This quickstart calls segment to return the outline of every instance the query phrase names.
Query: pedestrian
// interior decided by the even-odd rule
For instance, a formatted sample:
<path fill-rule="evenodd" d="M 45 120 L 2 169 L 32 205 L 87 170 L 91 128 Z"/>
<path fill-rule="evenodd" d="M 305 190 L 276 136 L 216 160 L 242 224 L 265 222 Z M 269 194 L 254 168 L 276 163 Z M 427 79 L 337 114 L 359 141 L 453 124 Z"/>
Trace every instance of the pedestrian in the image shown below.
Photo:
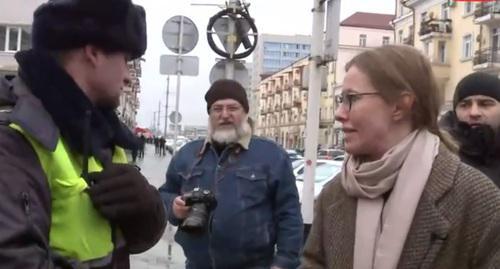
<path fill-rule="evenodd" d="M 166 141 L 164 137 L 162 135 L 159 140 L 159 155 L 161 156 L 165 156 L 166 154 L 165 145 Z"/>
<path fill-rule="evenodd" d="M 136 148 L 134 135 L 118 118 L 115 112 L 124 86 L 131 81 L 126 61 L 139 58 L 146 49 L 145 13 L 143 8 L 135 5 L 129 0 L 100 1 L 84 0 L 51 0 L 37 8 L 34 13 L 32 29 L 32 48 L 15 54 L 19 67 L 18 77 L 0 84 L 0 104 L 4 106 L 0 113 L 0 217 L 0 263 L 2 268 L 129 268 L 129 255 L 144 252 L 153 246 L 161 238 L 166 222 L 166 216 L 159 193 L 134 166 L 128 164 L 125 151 Z"/>
<path fill-rule="evenodd" d="M 160 189 L 170 223 L 179 227 L 175 239 L 183 248 L 187 259 L 185 268 L 192 269 L 225 268 L 297 268 L 299 261 L 299 252 L 302 245 L 302 234 L 303 226 L 297 189 L 289 158 L 284 149 L 269 140 L 252 136 L 248 118 L 249 107 L 245 89 L 236 81 L 223 79 L 213 83 L 205 96 L 209 118 L 209 134 L 206 140 L 195 140 L 183 146 L 170 162 L 166 177 L 166 182 Z M 193 197 L 199 202 L 190 207 Z"/>
<path fill-rule="evenodd" d="M 137 156 L 141 159 L 145 158 L 144 157 L 144 153 L 145 149 L 146 139 L 144 135 L 144 134 L 141 133 L 140 138 L 139 136 L 140 141 L 139 152 L 139 156 Z"/>
<path fill-rule="evenodd" d="M 500 79 L 495 75 L 479 72 L 475 72 L 465 77 L 458 83 L 454 94 L 453 105 L 453 111 L 450 111 L 444 115 L 440 122 L 443 128 L 446 130 L 455 138 L 459 145 L 459 155 L 462 161 L 481 171 L 494 181 L 497 186 L 500 186 Z"/>
<path fill-rule="evenodd" d="M 300 268 L 406 269 L 413 268 L 464 268 L 497 268 L 500 260 L 500 190 L 483 174 L 462 162 L 450 149 L 452 145 L 439 131 L 437 121 L 440 105 L 439 90 L 428 59 L 413 47 L 390 45 L 365 51 L 353 58 L 347 65 L 341 93 L 337 98 L 338 105 L 334 118 L 341 123 L 347 155 L 340 175 L 324 187 L 317 200 L 312 228 L 306 243 Z"/>

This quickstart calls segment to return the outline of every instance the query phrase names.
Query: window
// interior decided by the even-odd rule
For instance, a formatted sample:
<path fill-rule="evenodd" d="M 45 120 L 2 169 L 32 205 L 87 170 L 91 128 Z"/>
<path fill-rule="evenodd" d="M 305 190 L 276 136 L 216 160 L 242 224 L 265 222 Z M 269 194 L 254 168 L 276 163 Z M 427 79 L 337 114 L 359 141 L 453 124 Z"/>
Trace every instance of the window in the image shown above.
<path fill-rule="evenodd" d="M 423 12 L 422 14 L 421 12 L 421 21 L 424 22 L 427 20 L 427 12 Z"/>
<path fill-rule="evenodd" d="M 441 6 L 441 19 L 445 20 L 449 18 L 449 8 L 448 3 L 443 3 Z"/>
<path fill-rule="evenodd" d="M 463 37 L 463 47 L 462 58 L 467 59 L 471 57 L 472 55 L 472 36 L 473 35 L 469 34 Z"/>
<path fill-rule="evenodd" d="M 383 39 L 382 45 L 383 44 L 384 45 L 388 45 L 390 41 L 390 38 L 388 36 L 384 36 Z"/>
<path fill-rule="evenodd" d="M 445 64 L 446 62 L 446 42 L 444 41 L 439 41 L 438 44 L 438 51 L 439 63 Z"/>
<path fill-rule="evenodd" d="M 398 35 L 398 43 L 403 43 L 403 30 L 399 30 Z"/>
<path fill-rule="evenodd" d="M 491 42 L 492 46 L 491 45 L 492 49 L 499 50 L 500 48 L 500 28 L 493 28 L 492 31 L 492 38 Z"/>
<path fill-rule="evenodd" d="M 363 34 L 359 36 L 359 46 L 362 47 L 366 47 L 366 39 L 367 39 L 366 35 Z"/>
<path fill-rule="evenodd" d="M 13 26 L 7 26 L 3 25 L 5 26 L 0 26 L 0 51 L 16 52 L 22 49 L 29 49 L 31 46 L 31 36 L 29 28 L 25 27 Z"/>
<path fill-rule="evenodd" d="M 471 2 L 465 2 L 464 5 L 464 15 L 466 15 L 472 13 L 473 3 Z"/>
<path fill-rule="evenodd" d="M 399 16 L 403 16 L 404 14 L 404 7 L 398 0 L 399 8 Z"/>
<path fill-rule="evenodd" d="M 4 51 L 5 50 L 6 38 L 6 31 L 7 27 L 5 26 L 0 25 L 0 51 Z"/>

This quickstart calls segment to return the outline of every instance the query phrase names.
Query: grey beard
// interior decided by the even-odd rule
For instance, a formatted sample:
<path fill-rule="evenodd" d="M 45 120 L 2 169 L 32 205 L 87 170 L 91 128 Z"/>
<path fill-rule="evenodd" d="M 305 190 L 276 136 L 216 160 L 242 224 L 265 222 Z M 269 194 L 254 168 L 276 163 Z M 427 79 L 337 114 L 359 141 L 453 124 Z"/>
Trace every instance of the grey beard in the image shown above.
<path fill-rule="evenodd" d="M 245 118 L 239 126 L 234 126 L 231 128 L 227 128 L 220 130 L 214 129 L 209 122 L 209 135 L 213 141 L 222 144 L 229 144 L 238 142 L 241 138 L 247 135 L 251 135 L 251 127 Z"/>

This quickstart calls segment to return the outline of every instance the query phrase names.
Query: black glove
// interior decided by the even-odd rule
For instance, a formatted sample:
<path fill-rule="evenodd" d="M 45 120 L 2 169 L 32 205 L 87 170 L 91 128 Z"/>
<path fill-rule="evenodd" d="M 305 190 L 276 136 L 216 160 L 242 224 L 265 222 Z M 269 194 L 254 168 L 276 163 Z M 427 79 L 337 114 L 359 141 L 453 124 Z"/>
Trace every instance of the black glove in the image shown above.
<path fill-rule="evenodd" d="M 156 207 L 159 199 L 156 189 L 149 184 L 144 176 L 139 171 L 136 167 L 126 164 L 111 164 L 101 172 L 89 173 L 89 181 L 96 183 L 89 188 L 88 192 L 94 205 L 102 215 L 111 221 L 120 221 L 139 214 L 155 213 Z"/>
<path fill-rule="evenodd" d="M 143 252 L 155 245 L 159 240 L 163 234 L 166 224 L 166 215 L 164 206 L 159 193 L 155 188 L 148 183 L 146 179 L 135 166 L 124 164 L 111 164 L 101 172 L 89 174 L 89 182 L 96 182 L 88 190 L 89 195 L 94 205 L 102 215 L 112 223 L 119 227 L 127 243 L 127 248 L 130 253 L 135 254 Z"/>

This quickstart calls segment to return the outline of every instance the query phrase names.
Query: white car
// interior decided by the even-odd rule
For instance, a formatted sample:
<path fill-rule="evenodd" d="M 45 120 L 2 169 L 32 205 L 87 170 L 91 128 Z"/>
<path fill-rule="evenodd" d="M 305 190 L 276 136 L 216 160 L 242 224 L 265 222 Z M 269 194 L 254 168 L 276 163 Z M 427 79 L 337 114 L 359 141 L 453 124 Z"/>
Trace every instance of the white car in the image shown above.
<path fill-rule="evenodd" d="M 343 162 L 339 161 L 323 160 L 317 160 L 316 170 L 315 171 L 314 192 L 314 196 L 316 199 L 323 187 L 327 183 L 335 177 L 341 170 Z M 299 194 L 299 199 L 301 202 L 302 195 L 302 191 L 304 182 L 304 161 L 302 164 L 295 168 L 294 173 L 296 177 L 296 184 Z"/>

